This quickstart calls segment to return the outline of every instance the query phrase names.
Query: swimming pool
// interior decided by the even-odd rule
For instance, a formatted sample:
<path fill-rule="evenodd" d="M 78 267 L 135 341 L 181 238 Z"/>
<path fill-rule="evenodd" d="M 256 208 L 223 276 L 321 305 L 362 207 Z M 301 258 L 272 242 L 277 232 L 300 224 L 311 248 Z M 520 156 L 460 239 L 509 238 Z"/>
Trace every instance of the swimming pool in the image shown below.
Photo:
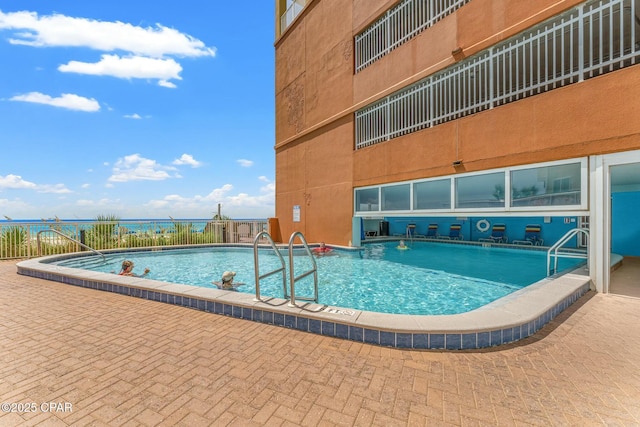
<path fill-rule="evenodd" d="M 80 287 L 88 290 L 109 292 L 159 303 L 164 303 L 221 315 L 362 343 L 407 349 L 459 350 L 485 348 L 520 340 L 533 334 L 589 291 L 591 282 L 587 268 L 579 267 L 564 274 L 540 280 L 476 309 L 464 313 L 444 315 L 415 315 L 393 314 L 297 301 L 296 306 L 281 298 L 264 296 L 258 300 L 251 293 L 235 292 L 185 284 L 175 284 L 149 278 L 126 277 L 108 272 L 94 271 L 64 266 L 60 262 L 75 259 L 101 261 L 88 252 L 54 255 L 22 261 L 16 264 L 18 274 Z M 136 269 L 145 268 L 138 258 L 144 253 L 151 253 L 153 258 L 160 259 L 164 248 L 156 248 L 149 251 L 131 250 L 115 251 L 109 255 L 120 261 L 128 257 L 137 261 Z M 228 265 L 219 265 L 205 270 L 201 281 L 208 283 L 219 276 Z M 249 252 L 252 248 L 248 245 L 222 245 L 210 245 L 211 252 L 243 250 Z M 381 247 L 371 246 L 369 255 L 374 258 L 380 254 Z M 404 262 L 410 257 L 397 254 Z M 166 261 L 167 266 L 174 261 Z"/>
<path fill-rule="evenodd" d="M 329 255 L 317 257 L 319 304 L 384 313 L 418 315 L 445 315 L 463 313 L 476 309 L 543 279 L 546 275 L 546 255 L 544 251 L 413 241 L 409 250 L 397 250 L 397 242 L 368 244 L 360 251 L 335 250 Z M 134 260 L 140 273 L 146 267 L 151 268 L 149 279 L 208 288 L 216 288 L 211 282 L 219 279 L 225 269 L 236 271 L 236 282 L 247 283 L 239 288 L 240 292 L 255 295 L 254 252 L 248 248 L 206 248 L 199 249 L 166 250 L 158 252 L 138 252 L 127 256 Z M 57 265 L 103 272 L 118 272 L 125 256 L 120 254 L 107 255 L 105 262 L 97 256 L 61 261 Z M 261 296 L 284 298 L 281 275 L 274 275 L 261 280 Z M 263 249 L 259 253 L 260 273 L 271 271 L 280 267 L 279 259 L 272 250 Z M 295 274 L 309 270 L 313 264 L 301 249 L 294 258 Z M 296 296 L 313 295 L 313 277 L 309 276 L 296 284 Z M 571 268 L 579 262 L 573 259 L 561 259 L 561 268 Z"/>

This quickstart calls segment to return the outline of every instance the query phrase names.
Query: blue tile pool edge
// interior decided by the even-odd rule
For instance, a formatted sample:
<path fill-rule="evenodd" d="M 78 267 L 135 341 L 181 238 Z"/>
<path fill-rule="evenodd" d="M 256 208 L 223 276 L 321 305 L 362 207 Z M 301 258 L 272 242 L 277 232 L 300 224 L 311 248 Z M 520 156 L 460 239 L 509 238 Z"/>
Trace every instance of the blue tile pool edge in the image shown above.
<path fill-rule="evenodd" d="M 586 281 L 535 318 L 501 328 L 490 330 L 455 332 L 438 332 L 430 331 L 410 332 L 394 331 L 389 328 L 380 328 L 373 326 L 366 326 L 314 317 L 312 313 L 306 316 L 273 310 L 269 305 L 256 305 L 249 307 L 227 301 L 186 295 L 178 292 L 170 292 L 137 286 L 70 276 L 55 272 L 39 270 L 21 264 L 34 262 L 32 260 L 18 264 L 18 274 L 51 281 L 92 289 L 116 293 L 185 307 L 221 315 L 289 328 L 321 335 L 381 346 L 403 349 L 438 350 L 463 350 L 487 348 L 514 342 L 531 336 L 590 290 L 590 282 Z"/>

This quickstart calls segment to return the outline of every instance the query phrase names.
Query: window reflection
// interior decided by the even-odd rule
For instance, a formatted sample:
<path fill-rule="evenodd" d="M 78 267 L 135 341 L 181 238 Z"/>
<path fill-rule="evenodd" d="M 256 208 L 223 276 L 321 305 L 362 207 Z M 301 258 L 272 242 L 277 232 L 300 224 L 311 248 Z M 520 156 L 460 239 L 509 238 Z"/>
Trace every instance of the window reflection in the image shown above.
<path fill-rule="evenodd" d="M 414 186 L 414 209 L 451 209 L 451 188 L 450 179 L 415 183 Z"/>
<path fill-rule="evenodd" d="M 456 178 L 456 208 L 472 208 L 495 207 L 505 207 L 504 194 L 505 176 L 503 172 Z"/>
<path fill-rule="evenodd" d="M 581 205 L 581 163 L 568 164 L 511 171 L 512 200 L 511 207 L 532 206 Z"/>
<path fill-rule="evenodd" d="M 382 211 L 399 210 L 410 210 L 410 184 L 402 184 L 404 185 L 389 186 L 381 188 L 382 194 Z"/>
<path fill-rule="evenodd" d="M 356 190 L 356 211 L 366 212 L 367 211 L 379 211 L 378 188 L 370 188 L 368 189 L 362 189 Z"/>
<path fill-rule="evenodd" d="M 498 171 L 457 176 L 451 176 L 419 181 L 383 185 L 372 188 L 355 189 L 355 212 L 406 211 L 449 211 L 454 212 L 458 209 L 463 209 L 467 212 L 475 208 L 494 209 L 498 211 L 521 210 L 544 210 L 549 207 L 580 207 L 582 203 L 582 194 L 586 189 L 586 184 L 583 180 L 585 162 L 574 158 L 573 163 L 557 164 L 511 170 L 507 169 Z M 452 201 L 452 184 L 455 199 Z M 504 189 L 508 181 L 510 188 Z"/>

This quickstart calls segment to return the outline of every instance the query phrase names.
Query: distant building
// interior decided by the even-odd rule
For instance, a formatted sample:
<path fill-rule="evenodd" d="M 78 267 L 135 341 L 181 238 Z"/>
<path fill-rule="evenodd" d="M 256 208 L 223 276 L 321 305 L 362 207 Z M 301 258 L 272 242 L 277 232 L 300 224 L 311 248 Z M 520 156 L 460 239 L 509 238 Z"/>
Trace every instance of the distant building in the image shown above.
<path fill-rule="evenodd" d="M 608 292 L 610 253 L 640 257 L 640 221 L 636 220 L 640 202 L 640 9 L 640 0 L 555 1 L 473 0 L 276 0 L 276 218 L 284 241 L 293 231 L 301 231 L 309 241 L 358 245 L 362 239 L 410 233 L 425 235 L 430 223 L 445 235 L 452 224 L 461 224 L 464 240 L 478 241 L 488 236 L 494 223 L 504 224 L 510 241 L 522 239 L 527 225 L 539 224 L 547 246 L 574 228 L 589 230 L 589 235 L 580 232 L 571 240 L 574 247 L 589 247 L 590 273 L 598 290 Z"/>

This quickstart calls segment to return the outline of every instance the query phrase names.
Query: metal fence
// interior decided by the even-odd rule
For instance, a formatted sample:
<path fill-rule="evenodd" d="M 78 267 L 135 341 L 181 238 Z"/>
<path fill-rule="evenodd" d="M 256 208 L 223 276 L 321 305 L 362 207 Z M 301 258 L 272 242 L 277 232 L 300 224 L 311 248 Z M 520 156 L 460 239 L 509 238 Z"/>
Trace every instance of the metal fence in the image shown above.
<path fill-rule="evenodd" d="M 0 223 L 0 259 L 32 258 L 38 256 L 69 253 L 84 250 L 83 245 L 98 251 L 112 249 L 141 248 L 163 246 L 177 246 L 218 243 L 252 243 L 256 235 L 263 231 L 268 231 L 268 223 L 266 219 L 254 220 L 196 220 L 150 221 L 93 221 L 27 222 L 17 221 Z"/>
<path fill-rule="evenodd" d="M 640 19 L 638 11 L 640 0 L 599 0 L 586 3 L 474 56 L 414 84 L 356 112 L 355 117 L 355 148 L 358 149 L 497 106 L 542 93 L 638 63 L 640 56 Z"/>
<path fill-rule="evenodd" d="M 404 0 L 394 7 L 390 9 L 379 19 L 355 37 L 355 71 L 358 72 L 414 37 L 419 33 L 429 27 L 469 2 L 471 0 Z"/>

